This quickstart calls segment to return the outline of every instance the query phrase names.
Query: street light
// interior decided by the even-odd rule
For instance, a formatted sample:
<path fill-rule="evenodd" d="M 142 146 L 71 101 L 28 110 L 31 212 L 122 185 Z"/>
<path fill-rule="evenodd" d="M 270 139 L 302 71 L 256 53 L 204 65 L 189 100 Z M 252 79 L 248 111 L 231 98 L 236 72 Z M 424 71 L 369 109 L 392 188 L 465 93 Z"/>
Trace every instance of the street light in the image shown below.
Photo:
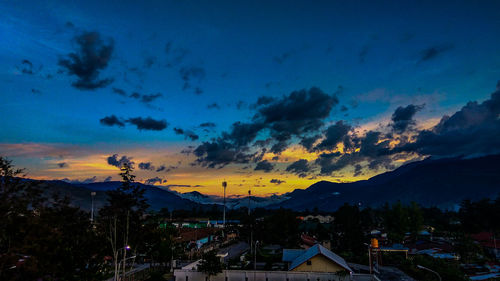
<path fill-rule="evenodd" d="M 257 246 L 259 243 L 258 239 L 255 244 L 254 253 L 254 270 L 256 270 L 256 264 L 257 250 Z"/>
<path fill-rule="evenodd" d="M 440 281 L 442 280 L 440 275 L 437 272 L 423 266 L 419 265 L 415 266 L 420 269 L 426 270 L 435 274 L 436 274 L 439 280 Z"/>
<path fill-rule="evenodd" d="M 96 192 L 91 192 L 91 222 L 95 221 L 94 220 L 94 198 L 96 194 Z"/>

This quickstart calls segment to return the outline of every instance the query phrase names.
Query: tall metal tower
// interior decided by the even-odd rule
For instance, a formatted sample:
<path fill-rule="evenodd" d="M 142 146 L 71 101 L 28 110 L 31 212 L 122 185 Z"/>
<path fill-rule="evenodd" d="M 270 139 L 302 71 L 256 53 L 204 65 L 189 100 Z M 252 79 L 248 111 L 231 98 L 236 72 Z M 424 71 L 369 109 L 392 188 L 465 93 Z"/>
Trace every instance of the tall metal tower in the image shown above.
<path fill-rule="evenodd" d="M 223 228 L 225 228 L 226 218 L 226 192 L 227 182 L 225 181 L 223 181 L 222 186 L 224 190 L 223 205 L 224 205 L 223 212 Z"/>
<path fill-rule="evenodd" d="M 251 196 L 251 189 L 249 189 L 248 194 L 248 215 L 250 215 L 250 210 Z"/>

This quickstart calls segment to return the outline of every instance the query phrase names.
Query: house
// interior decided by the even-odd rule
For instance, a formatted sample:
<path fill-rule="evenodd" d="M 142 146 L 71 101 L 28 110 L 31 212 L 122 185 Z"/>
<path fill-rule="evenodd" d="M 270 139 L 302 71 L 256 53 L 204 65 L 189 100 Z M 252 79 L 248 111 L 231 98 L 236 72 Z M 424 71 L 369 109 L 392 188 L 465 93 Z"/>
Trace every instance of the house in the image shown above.
<path fill-rule="evenodd" d="M 211 281 L 348 281 L 357 281 L 380 280 L 369 274 L 354 273 L 347 264 L 344 259 L 322 246 L 318 244 L 306 250 L 300 249 L 283 249 L 283 261 L 288 262 L 290 266 L 288 271 L 243 270 L 224 270 L 220 273 L 211 277 Z M 191 265 L 183 269 L 176 269 L 174 272 L 174 281 L 206 281 L 208 278 L 205 273 L 196 271 Z"/>
<path fill-rule="evenodd" d="M 319 244 L 317 244 L 306 250 L 290 249 L 283 249 L 283 262 L 289 263 L 288 271 L 306 272 L 336 272 L 343 271 L 352 272 L 352 271 L 347 264 L 344 259 L 326 248 Z"/>
<path fill-rule="evenodd" d="M 497 259 L 497 260 L 500 259 L 500 240 L 495 237 L 493 233 L 489 232 L 481 232 L 470 236 L 479 244 L 491 255 Z"/>

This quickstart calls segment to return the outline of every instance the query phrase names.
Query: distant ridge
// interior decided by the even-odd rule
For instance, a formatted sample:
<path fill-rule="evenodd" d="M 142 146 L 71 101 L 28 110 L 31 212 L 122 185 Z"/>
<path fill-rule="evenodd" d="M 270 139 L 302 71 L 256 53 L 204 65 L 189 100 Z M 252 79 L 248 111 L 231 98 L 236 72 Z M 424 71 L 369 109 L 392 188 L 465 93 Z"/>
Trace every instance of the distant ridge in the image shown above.
<path fill-rule="evenodd" d="M 121 184 L 121 182 L 115 181 L 91 183 L 70 183 L 58 180 L 54 180 L 50 181 L 40 181 L 40 186 L 48 196 L 50 192 L 56 192 L 64 196 L 68 196 L 71 200 L 72 204 L 86 210 L 90 210 L 91 206 L 91 192 L 96 192 L 96 196 L 94 198 L 94 204 L 97 209 L 106 204 L 106 191 L 118 188 Z M 145 190 L 145 197 L 152 210 L 159 210 L 162 208 L 167 208 L 170 210 L 177 210 L 179 209 L 190 210 L 194 208 L 206 208 L 211 207 L 211 205 L 201 204 L 181 197 L 176 193 L 157 186 L 147 185 L 136 182 L 132 184 L 142 186 Z"/>
<path fill-rule="evenodd" d="M 311 210 L 316 207 L 320 210 L 333 211 L 345 203 L 356 204 L 363 206 L 380 206 L 386 202 L 393 203 L 399 200 L 404 203 L 414 201 L 424 206 L 436 206 L 442 208 L 454 208 L 464 199 L 478 200 L 486 198 L 496 199 L 500 192 L 500 155 L 491 155 L 474 158 L 463 158 L 427 159 L 407 164 L 396 169 L 373 177 L 367 180 L 350 183 L 334 183 L 326 181 L 317 182 L 306 189 L 297 189 L 287 195 L 290 198 L 278 204 L 271 205 L 270 208 L 288 208 L 296 210 Z"/>

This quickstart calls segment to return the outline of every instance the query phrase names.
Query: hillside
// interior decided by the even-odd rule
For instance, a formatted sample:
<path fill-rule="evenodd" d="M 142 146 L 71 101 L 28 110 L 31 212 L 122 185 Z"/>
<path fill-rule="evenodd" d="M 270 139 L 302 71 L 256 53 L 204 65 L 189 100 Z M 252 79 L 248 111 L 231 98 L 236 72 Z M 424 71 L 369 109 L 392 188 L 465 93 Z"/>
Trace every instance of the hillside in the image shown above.
<path fill-rule="evenodd" d="M 103 182 L 83 184 L 79 183 L 75 184 L 62 181 L 42 181 L 40 185 L 46 195 L 52 192 L 57 192 L 62 195 L 70 197 L 73 205 L 81 207 L 83 209 L 89 210 L 91 207 L 91 192 L 96 192 L 94 199 L 95 208 L 99 208 L 106 203 L 106 191 L 109 190 L 118 188 L 121 183 L 119 182 Z M 188 210 L 195 208 L 210 207 L 181 197 L 177 194 L 173 192 L 156 186 L 146 185 L 139 183 L 133 183 L 141 186 L 146 189 L 145 196 L 152 210 L 158 210 L 165 207 L 171 210 L 183 209 Z"/>
<path fill-rule="evenodd" d="M 321 210 L 333 211 L 346 202 L 352 204 L 360 204 L 364 206 L 378 206 L 387 202 L 391 203 L 400 200 L 405 203 L 414 201 L 426 206 L 437 206 L 443 208 L 453 208 L 464 199 L 478 200 L 485 198 L 496 198 L 500 191 L 500 154 L 469 159 L 461 158 L 452 158 L 435 160 L 431 159 L 415 162 L 402 166 L 396 170 L 378 175 L 367 180 L 350 183 L 335 183 L 324 181 L 317 182 L 306 189 L 298 189 L 288 194 L 289 199 L 269 207 L 276 208 L 280 207 L 298 210 L 311 210 L 316 207 Z"/>

